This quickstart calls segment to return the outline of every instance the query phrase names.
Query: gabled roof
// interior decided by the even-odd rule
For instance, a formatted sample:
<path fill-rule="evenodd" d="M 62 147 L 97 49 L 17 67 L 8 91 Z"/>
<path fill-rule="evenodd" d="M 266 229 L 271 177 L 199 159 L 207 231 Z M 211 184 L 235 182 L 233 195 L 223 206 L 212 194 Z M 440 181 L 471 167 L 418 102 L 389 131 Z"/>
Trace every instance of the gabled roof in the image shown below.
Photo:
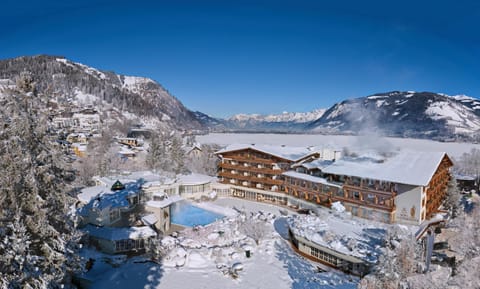
<path fill-rule="evenodd" d="M 118 179 L 111 187 L 112 192 L 113 191 L 116 191 L 125 189 L 125 187 Z"/>
<path fill-rule="evenodd" d="M 232 144 L 221 150 L 216 152 L 215 154 L 223 154 L 228 152 L 232 152 L 250 149 L 253 150 L 271 155 L 283 159 L 295 162 L 295 161 L 299 161 L 318 152 L 311 147 L 295 147 L 279 145 L 253 144 Z"/>
<path fill-rule="evenodd" d="M 392 182 L 420 186 L 427 186 L 442 161 L 445 157 L 451 162 L 446 153 L 442 152 L 429 152 L 407 151 L 402 151 L 391 157 L 387 158 L 382 162 L 374 161 L 365 158 L 351 159 L 346 158 L 335 162 L 329 166 L 325 167 L 322 171 L 328 174 L 351 176 Z"/>

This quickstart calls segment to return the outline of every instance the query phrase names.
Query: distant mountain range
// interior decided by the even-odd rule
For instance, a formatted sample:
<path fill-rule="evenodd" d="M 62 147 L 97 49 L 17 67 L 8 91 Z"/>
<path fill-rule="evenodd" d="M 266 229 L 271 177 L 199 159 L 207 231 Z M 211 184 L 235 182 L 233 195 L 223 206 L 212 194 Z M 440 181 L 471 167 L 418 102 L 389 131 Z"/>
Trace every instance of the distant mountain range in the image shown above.
<path fill-rule="evenodd" d="M 75 106 L 92 106 L 102 113 L 104 117 L 117 120 L 132 125 L 138 125 L 163 129 L 193 130 L 199 132 L 266 132 L 289 133 L 379 134 L 389 136 L 427 138 L 443 140 L 463 139 L 470 140 L 480 138 L 480 100 L 463 95 L 455 96 L 429 92 L 395 91 L 346 100 L 338 103 L 327 109 L 316 109 L 310 112 L 302 113 L 286 112 L 274 115 L 238 114 L 227 119 L 215 118 L 201 112 L 192 112 L 158 83 L 148 78 L 120 75 L 113 72 L 103 71 L 59 57 L 40 55 L 41 56 L 22 57 L 0 61 L 0 87 L 12 84 L 22 71 L 29 71 L 37 83 L 39 91 L 51 96 L 53 101 L 60 103 L 70 103 Z"/>

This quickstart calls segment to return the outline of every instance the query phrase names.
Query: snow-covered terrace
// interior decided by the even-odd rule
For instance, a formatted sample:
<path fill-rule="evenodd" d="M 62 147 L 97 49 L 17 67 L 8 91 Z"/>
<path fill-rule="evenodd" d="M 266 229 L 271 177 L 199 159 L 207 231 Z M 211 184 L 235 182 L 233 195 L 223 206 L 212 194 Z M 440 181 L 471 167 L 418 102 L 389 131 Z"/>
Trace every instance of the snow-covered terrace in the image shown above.
<path fill-rule="evenodd" d="M 387 158 L 383 161 L 373 161 L 367 158 L 353 159 L 346 158 L 339 160 L 324 168 L 323 172 L 329 174 L 351 176 L 362 178 L 366 178 L 418 186 L 426 186 L 436 171 L 441 161 L 447 155 L 443 152 L 424 152 L 402 151 L 392 156 Z"/>
<path fill-rule="evenodd" d="M 320 215 L 294 215 L 286 219 L 292 233 L 309 241 L 334 251 L 348 256 L 352 256 L 368 262 L 375 262 L 381 252 L 378 249 L 377 245 L 381 245 L 382 239 L 385 232 L 384 228 L 385 224 L 369 221 L 368 222 L 360 219 L 348 219 L 338 214 L 330 214 L 320 211 Z"/>
<path fill-rule="evenodd" d="M 250 149 L 258 151 L 278 157 L 284 159 L 292 161 L 298 161 L 313 154 L 317 153 L 317 150 L 313 147 L 296 147 L 280 145 L 256 144 L 231 144 L 225 148 L 216 152 L 216 154 L 221 154 L 226 152 L 237 151 L 241 150 Z"/>
<path fill-rule="evenodd" d="M 146 202 L 146 206 L 148 207 L 159 208 L 164 208 L 174 203 L 183 199 L 183 198 L 177 195 L 173 195 L 168 197 L 167 197 L 160 201 L 150 201 Z"/>
<path fill-rule="evenodd" d="M 191 174 L 185 175 L 181 175 L 178 177 L 178 181 L 180 185 L 197 185 L 209 183 L 215 180 L 217 178 L 206 175 L 194 173 Z"/>

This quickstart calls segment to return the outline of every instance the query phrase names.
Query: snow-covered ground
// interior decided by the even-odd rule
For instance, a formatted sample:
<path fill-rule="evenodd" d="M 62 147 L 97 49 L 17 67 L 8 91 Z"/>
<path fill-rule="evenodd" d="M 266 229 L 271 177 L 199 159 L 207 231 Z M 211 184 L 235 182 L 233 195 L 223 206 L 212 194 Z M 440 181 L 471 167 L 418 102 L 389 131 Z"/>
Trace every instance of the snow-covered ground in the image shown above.
<path fill-rule="evenodd" d="M 420 139 L 396 138 L 372 136 L 365 136 L 361 137 L 355 136 L 333 135 L 299 134 L 251 134 L 229 133 L 212 133 L 207 135 L 197 136 L 197 141 L 202 144 L 217 144 L 223 146 L 237 143 L 246 144 L 265 144 L 276 145 L 299 146 L 322 146 L 342 149 L 343 147 L 347 147 L 353 150 L 358 149 L 392 149 L 390 150 L 404 149 L 420 151 L 434 151 L 445 152 L 452 157 L 457 158 L 461 156 L 464 152 L 468 152 L 473 148 L 480 149 L 480 144 L 447 142 L 442 142 Z"/>
<path fill-rule="evenodd" d="M 140 257 L 132 258 L 116 268 L 108 265 L 97 252 L 87 251 L 84 256 L 95 256 L 97 260 L 89 274 L 97 279 L 91 288 L 113 288 L 117 289 L 130 288 L 167 288 L 171 289 L 182 288 L 240 288 L 273 288 L 277 289 L 288 288 L 343 288 L 356 288 L 358 278 L 330 269 L 326 272 L 318 272 L 318 264 L 302 258 L 293 251 L 286 239 L 287 229 L 285 217 L 280 215 L 279 207 L 237 199 L 221 198 L 212 203 L 203 206 L 218 209 L 224 207 L 227 217 L 208 226 L 180 231 L 176 237 L 166 237 L 161 241 L 166 253 L 161 263 L 157 264 Z M 258 245 L 252 238 L 248 237 L 244 226 L 245 222 L 262 223 L 266 229 Z M 232 266 L 241 267 L 236 278 L 232 277 Z M 246 250 L 250 250 L 251 256 L 247 257 Z M 244 213 L 232 214 L 233 211 Z"/>

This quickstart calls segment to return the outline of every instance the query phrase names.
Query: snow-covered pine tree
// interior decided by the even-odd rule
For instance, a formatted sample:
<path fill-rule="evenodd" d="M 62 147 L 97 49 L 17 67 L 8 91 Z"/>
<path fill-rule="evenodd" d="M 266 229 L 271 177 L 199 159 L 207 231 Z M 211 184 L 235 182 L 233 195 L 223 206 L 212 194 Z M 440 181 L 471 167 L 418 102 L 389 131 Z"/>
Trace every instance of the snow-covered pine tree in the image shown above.
<path fill-rule="evenodd" d="M 1 169 L 0 180 L 2 184 L 0 188 L 0 288 L 52 288 L 69 287 L 71 275 L 78 265 L 76 254 L 77 235 L 69 214 L 69 208 L 73 201 L 66 192 L 66 172 L 59 161 L 60 157 L 47 133 L 45 102 L 40 95 L 36 95 L 32 78 L 22 74 L 17 82 L 19 91 L 5 91 L 0 102 L 0 165 Z"/>
<path fill-rule="evenodd" d="M 170 159 L 170 160 L 172 164 L 173 171 L 177 174 L 186 172 L 186 170 L 184 162 L 185 156 L 185 152 L 182 146 L 182 139 L 179 135 L 174 134 L 171 139 L 171 145 L 169 153 Z"/>
<path fill-rule="evenodd" d="M 165 139 L 163 134 L 156 133 L 152 133 L 150 140 L 146 158 L 145 161 L 148 168 L 154 171 L 165 170 L 164 166 L 166 157 Z"/>
<path fill-rule="evenodd" d="M 446 209 L 448 209 L 451 213 L 452 218 L 456 218 L 460 212 L 461 210 L 461 203 L 460 205 L 461 198 L 459 190 L 457 184 L 456 179 L 453 177 L 450 181 L 448 185 L 447 195 L 444 204 Z"/>

